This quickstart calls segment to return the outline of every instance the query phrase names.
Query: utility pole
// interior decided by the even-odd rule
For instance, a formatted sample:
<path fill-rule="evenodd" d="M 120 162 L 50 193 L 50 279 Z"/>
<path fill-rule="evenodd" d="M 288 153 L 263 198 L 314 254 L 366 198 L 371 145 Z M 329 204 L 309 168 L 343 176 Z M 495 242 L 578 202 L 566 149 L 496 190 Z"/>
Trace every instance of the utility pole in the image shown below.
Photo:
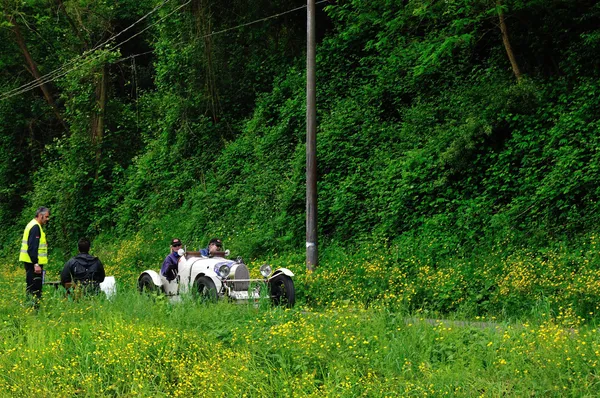
<path fill-rule="evenodd" d="M 315 28 L 315 0 L 307 0 L 307 88 L 306 111 L 306 227 L 306 268 L 309 273 L 313 271 L 318 265 L 317 228 L 317 173 L 316 150 L 316 75 L 315 71 L 316 67 L 315 55 L 316 51 Z"/>

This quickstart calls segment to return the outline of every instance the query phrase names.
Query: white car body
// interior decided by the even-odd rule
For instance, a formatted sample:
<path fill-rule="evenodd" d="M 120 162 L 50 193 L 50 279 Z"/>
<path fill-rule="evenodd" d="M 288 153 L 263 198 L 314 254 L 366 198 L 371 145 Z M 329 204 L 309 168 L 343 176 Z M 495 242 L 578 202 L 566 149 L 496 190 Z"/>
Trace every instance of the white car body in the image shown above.
<path fill-rule="evenodd" d="M 205 294 L 206 289 L 213 289 L 206 277 L 214 284 L 215 295 L 214 300 L 225 297 L 235 301 L 256 300 L 260 298 L 260 287 L 266 285 L 269 289 L 271 297 L 278 304 L 282 297 L 286 299 L 286 305 L 293 306 L 295 299 L 295 292 L 292 280 L 293 274 L 288 268 L 280 268 L 261 279 L 251 279 L 248 269 L 241 258 L 230 260 L 223 257 L 203 257 L 200 252 L 184 252 L 179 261 L 177 277 L 169 282 L 164 276 L 153 270 L 143 271 L 138 279 L 138 287 L 140 291 L 147 290 L 161 291 L 170 296 L 175 297 L 183 294 L 196 293 Z M 226 265 L 229 269 L 229 273 L 225 278 L 220 274 L 219 269 Z M 281 287 L 274 290 L 272 281 Z"/>

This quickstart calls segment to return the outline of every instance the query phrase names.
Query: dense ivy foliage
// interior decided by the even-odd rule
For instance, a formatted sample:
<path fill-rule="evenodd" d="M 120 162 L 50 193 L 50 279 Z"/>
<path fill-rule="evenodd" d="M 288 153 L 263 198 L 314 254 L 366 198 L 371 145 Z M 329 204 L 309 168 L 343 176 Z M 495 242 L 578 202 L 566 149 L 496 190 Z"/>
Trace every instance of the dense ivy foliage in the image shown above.
<path fill-rule="evenodd" d="M 50 206 L 53 213 L 49 231 L 54 245 L 68 254 L 82 233 L 106 240 L 130 239 L 134 236 L 165 243 L 176 234 L 193 246 L 204 245 L 209 236 L 219 235 L 242 253 L 251 256 L 303 250 L 305 200 L 305 12 L 302 1 L 233 1 L 227 8 L 211 0 L 119 2 L 28 1 L 3 3 L 0 85 L 3 94 L 30 81 L 40 82 L 31 69 L 34 62 L 42 76 L 71 61 L 74 66 L 44 83 L 48 96 L 38 87 L 14 96 L 2 95 L 0 103 L 0 215 L 6 224 L 0 235 L 5 255 L 14 255 L 22 226 L 38 205 Z M 372 239 L 426 253 L 435 267 L 452 257 L 505 250 L 540 250 L 555 245 L 577 245 L 596 232 L 599 219 L 600 103 L 600 8 L 595 1 L 540 0 L 346 1 L 318 3 L 317 99 L 318 109 L 319 235 L 324 246 L 355 248 Z"/>

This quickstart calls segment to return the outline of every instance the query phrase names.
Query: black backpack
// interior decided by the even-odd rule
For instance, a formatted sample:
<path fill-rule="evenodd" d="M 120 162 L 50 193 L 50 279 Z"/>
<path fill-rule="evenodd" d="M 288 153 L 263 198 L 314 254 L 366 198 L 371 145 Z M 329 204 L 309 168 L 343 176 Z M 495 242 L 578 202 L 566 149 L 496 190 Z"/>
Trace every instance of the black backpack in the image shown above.
<path fill-rule="evenodd" d="M 98 270 L 98 259 L 95 257 L 93 262 L 87 262 L 85 263 L 81 262 L 76 258 L 72 267 L 72 277 L 74 282 L 79 282 L 83 284 L 87 284 L 94 281 L 93 279 L 94 275 Z"/>

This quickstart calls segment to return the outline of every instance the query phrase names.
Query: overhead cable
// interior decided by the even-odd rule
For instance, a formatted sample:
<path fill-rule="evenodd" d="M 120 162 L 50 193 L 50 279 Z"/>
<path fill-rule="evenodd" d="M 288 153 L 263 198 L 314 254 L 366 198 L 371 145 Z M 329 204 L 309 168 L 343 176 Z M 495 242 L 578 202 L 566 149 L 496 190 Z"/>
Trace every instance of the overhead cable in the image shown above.
<path fill-rule="evenodd" d="M 0 94 L 0 101 L 16 96 L 56 80 L 74 70 L 101 57 L 101 55 L 93 56 L 85 59 L 85 56 L 106 45 L 120 35 L 165 5 L 170 0 L 166 0 L 128 27 L 92 49 L 77 57 L 65 64 L 61 67 L 43 76 L 39 79 L 26 84 L 5 93 Z M 285 15 L 306 8 L 307 4 L 299 7 L 256 20 L 238 25 L 233 27 L 210 33 L 201 37 L 205 38 L 221 34 L 254 24 Z M 123 41 L 109 48 L 108 51 L 112 51 L 161 22 L 172 14 L 190 3 L 193 0 L 189 0 L 155 22 Z M 132 55 L 114 61 L 118 62 L 155 52 L 152 50 L 143 53 Z M 69 66 L 77 62 L 83 58 L 83 62 L 63 72 Z M 328 2 L 330 0 L 322 0 L 315 3 L 316 5 Z"/>
<path fill-rule="evenodd" d="M 231 31 L 260 22 L 261 22 L 284 15 L 290 13 L 303 9 L 307 7 L 307 4 L 299 7 L 263 18 L 253 21 L 222 30 L 210 33 L 200 37 L 201 38 L 206 38 L 224 33 Z M 122 58 L 115 61 L 115 63 L 120 62 L 141 56 L 153 53 L 156 50 L 151 50 L 142 53 L 130 55 Z M 330 2 L 330 0 L 322 0 L 315 3 L 315 5 Z M 180 42 L 176 44 L 183 44 L 183 42 Z"/>
<path fill-rule="evenodd" d="M 0 101 L 22 93 L 38 87 L 55 79 L 53 79 L 65 75 L 59 73 L 63 71 L 63 70 L 77 62 L 85 57 L 89 54 L 104 46 L 145 19 L 168 3 L 171 0 L 164 0 L 164 1 L 132 24 L 93 48 L 76 57 L 58 68 L 47 74 L 40 77 L 40 79 L 30 82 L 0 95 Z"/>

